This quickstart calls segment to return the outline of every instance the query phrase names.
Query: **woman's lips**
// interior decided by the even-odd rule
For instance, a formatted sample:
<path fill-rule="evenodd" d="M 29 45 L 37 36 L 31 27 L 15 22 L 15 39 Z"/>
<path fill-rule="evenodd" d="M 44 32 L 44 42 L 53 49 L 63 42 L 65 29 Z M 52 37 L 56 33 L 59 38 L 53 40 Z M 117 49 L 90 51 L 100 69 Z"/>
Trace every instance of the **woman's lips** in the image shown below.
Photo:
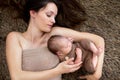
<path fill-rule="evenodd" d="M 53 25 L 48 25 L 50 29 Z"/>

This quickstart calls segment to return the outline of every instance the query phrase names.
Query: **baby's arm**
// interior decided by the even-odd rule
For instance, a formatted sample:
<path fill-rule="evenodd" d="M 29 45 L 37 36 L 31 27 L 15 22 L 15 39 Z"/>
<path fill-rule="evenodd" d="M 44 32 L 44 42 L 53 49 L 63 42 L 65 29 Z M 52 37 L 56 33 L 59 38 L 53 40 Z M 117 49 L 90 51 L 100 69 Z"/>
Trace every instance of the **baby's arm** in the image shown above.
<path fill-rule="evenodd" d="M 98 50 L 93 42 L 87 39 L 82 39 L 80 42 L 81 46 L 85 49 L 89 50 L 93 52 L 93 57 L 92 62 L 95 69 L 97 64 L 98 58 L 99 53 Z"/>
<path fill-rule="evenodd" d="M 92 51 L 94 56 L 96 55 L 96 56 L 100 55 L 98 53 L 98 50 L 95 44 L 91 41 L 87 39 L 82 39 L 80 42 L 81 45 L 84 49 Z"/>
<path fill-rule="evenodd" d="M 74 63 L 76 63 L 74 64 L 78 63 L 82 61 L 82 52 L 80 48 L 76 48 L 76 58 Z"/>

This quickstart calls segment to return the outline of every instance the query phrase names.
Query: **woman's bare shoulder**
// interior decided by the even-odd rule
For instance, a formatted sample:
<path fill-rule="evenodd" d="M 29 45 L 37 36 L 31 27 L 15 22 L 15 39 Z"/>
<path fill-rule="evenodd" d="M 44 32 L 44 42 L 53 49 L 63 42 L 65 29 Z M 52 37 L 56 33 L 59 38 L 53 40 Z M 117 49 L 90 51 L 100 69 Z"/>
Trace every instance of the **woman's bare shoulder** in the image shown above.
<path fill-rule="evenodd" d="M 18 36 L 22 36 L 22 34 L 23 33 L 14 31 L 7 34 L 9 35 L 6 36 L 15 36 L 13 37 Z"/>
<path fill-rule="evenodd" d="M 9 40 L 14 39 L 18 39 L 18 37 L 22 36 L 22 33 L 14 31 L 9 33 L 8 32 L 7 39 L 7 40 L 11 39 Z"/>

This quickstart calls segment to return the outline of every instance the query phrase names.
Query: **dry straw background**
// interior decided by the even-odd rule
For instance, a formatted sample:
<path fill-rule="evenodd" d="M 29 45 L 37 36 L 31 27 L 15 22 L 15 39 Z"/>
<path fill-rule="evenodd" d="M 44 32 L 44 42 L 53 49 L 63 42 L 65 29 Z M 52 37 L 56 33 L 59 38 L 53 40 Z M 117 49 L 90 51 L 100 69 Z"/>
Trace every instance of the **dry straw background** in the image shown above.
<path fill-rule="evenodd" d="M 105 50 L 105 55 L 103 69 L 103 74 L 101 79 L 99 80 L 120 80 L 120 0 L 81 0 L 81 1 L 83 5 L 86 9 L 86 11 L 88 15 L 88 20 L 80 26 L 75 29 L 79 31 L 84 31 L 94 33 L 99 35 L 103 37 L 104 37 L 106 45 Z M 19 19 L 15 20 L 12 18 L 11 14 L 14 14 L 11 12 L 9 12 L 9 8 L 3 10 L 2 11 L 0 7 L 0 80 L 10 80 L 10 79 L 7 66 L 6 64 L 5 47 L 5 42 L 6 36 L 9 32 L 14 31 L 21 31 L 21 32 L 25 31 L 26 28 L 24 27 L 26 26 L 24 22 L 23 21 Z M 76 74 L 71 76 L 67 75 L 67 76 L 65 75 L 63 80 L 75 80 L 74 77 Z M 15 46 L 14 43 L 13 46 Z"/>

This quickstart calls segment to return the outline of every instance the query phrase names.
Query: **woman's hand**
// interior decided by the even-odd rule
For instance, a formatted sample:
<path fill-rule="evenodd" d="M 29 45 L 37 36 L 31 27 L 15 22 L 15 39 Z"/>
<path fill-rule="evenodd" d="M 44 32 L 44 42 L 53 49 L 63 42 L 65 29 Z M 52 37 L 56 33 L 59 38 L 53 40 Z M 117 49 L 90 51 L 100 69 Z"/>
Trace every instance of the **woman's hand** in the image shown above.
<path fill-rule="evenodd" d="M 56 68 L 58 68 L 61 74 L 66 73 L 68 73 L 73 72 L 77 70 L 81 67 L 82 63 L 81 59 L 82 61 L 82 52 L 78 47 L 76 50 L 77 58 L 74 63 L 73 59 L 74 61 L 74 58 L 70 58 L 68 57 L 64 58 L 67 60 L 65 61 L 60 63 Z"/>
<path fill-rule="evenodd" d="M 76 64 L 73 62 L 74 58 L 71 58 L 67 60 L 63 62 L 62 62 L 56 67 L 61 74 L 66 73 L 68 73 L 73 72 L 77 70 L 81 67 L 81 62 Z M 71 65 L 71 63 L 72 63 L 72 64 Z"/>

